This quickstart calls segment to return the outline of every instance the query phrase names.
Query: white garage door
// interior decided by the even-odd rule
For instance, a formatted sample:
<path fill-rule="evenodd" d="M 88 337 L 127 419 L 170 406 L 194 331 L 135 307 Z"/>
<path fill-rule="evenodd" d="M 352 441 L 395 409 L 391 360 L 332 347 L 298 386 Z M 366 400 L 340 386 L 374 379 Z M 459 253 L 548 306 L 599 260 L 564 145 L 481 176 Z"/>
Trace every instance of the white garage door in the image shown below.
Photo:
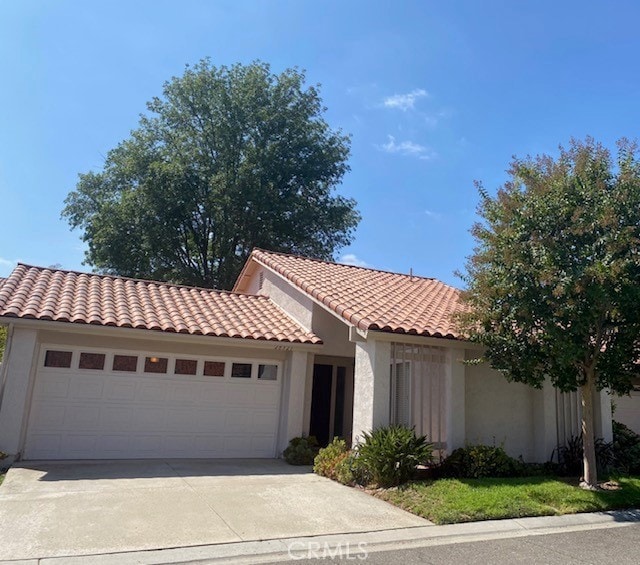
<path fill-rule="evenodd" d="M 156 354 L 148 352 L 119 352 L 49 346 L 43 347 L 34 387 L 24 455 L 25 459 L 197 458 L 232 457 L 275 457 L 280 397 L 281 367 L 278 362 L 227 358 L 208 358 L 185 355 Z"/>

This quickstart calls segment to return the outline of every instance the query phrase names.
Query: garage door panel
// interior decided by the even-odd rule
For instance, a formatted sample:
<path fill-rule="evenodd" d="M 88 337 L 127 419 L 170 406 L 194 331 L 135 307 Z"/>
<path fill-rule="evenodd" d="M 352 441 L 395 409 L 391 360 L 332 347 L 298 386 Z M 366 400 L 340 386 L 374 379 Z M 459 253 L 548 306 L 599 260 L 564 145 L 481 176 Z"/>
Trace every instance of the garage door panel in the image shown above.
<path fill-rule="evenodd" d="M 45 399 L 51 399 L 55 398 L 62 399 L 67 398 L 69 393 L 69 385 L 70 377 L 63 375 L 57 376 L 48 375 L 47 379 L 35 383 L 34 392 L 38 397 Z"/>
<path fill-rule="evenodd" d="M 226 413 L 225 423 L 227 429 L 232 429 L 243 430 L 247 429 L 250 422 L 250 415 L 245 411 L 232 410 L 228 410 Z"/>
<path fill-rule="evenodd" d="M 255 453 L 257 457 L 269 457 L 270 445 L 274 438 L 270 437 L 266 437 L 262 438 L 258 437 L 251 438 L 250 451 L 251 453 Z"/>
<path fill-rule="evenodd" d="M 75 430 L 79 429 L 86 430 L 99 430 L 100 412 L 95 407 L 82 405 L 73 405 L 67 407 L 64 422 L 64 429 L 69 430 Z"/>
<path fill-rule="evenodd" d="M 256 411 L 252 413 L 251 431 L 255 433 L 259 433 L 264 431 L 270 429 L 272 423 L 277 414 L 270 410 L 271 411 Z"/>
<path fill-rule="evenodd" d="M 70 384 L 68 398 L 80 400 L 102 400 L 104 387 L 104 379 L 97 377 L 92 378 L 73 378 Z"/>
<path fill-rule="evenodd" d="M 187 405 L 192 406 L 197 404 L 203 393 L 202 388 L 199 383 L 179 383 L 181 384 L 171 386 L 170 397 L 175 405 Z"/>
<path fill-rule="evenodd" d="M 210 431 L 223 430 L 225 425 L 225 411 L 223 408 L 215 406 L 207 409 L 201 409 L 196 412 L 197 423 L 198 429 Z"/>
<path fill-rule="evenodd" d="M 129 382 L 122 378 L 113 377 L 109 378 L 110 379 L 106 382 L 105 387 L 104 400 L 119 402 L 124 401 L 135 401 L 136 386 L 135 382 Z"/>
<path fill-rule="evenodd" d="M 55 428 L 62 428 L 64 425 L 66 410 L 64 406 L 50 403 L 36 403 L 33 408 L 40 416 L 38 423 L 41 429 L 45 430 Z"/>
<path fill-rule="evenodd" d="M 35 379 L 24 459 L 94 459 L 117 458 L 207 457 L 274 457 L 279 417 L 280 380 L 266 382 L 257 380 L 185 375 L 132 373 L 76 369 L 66 374 L 59 369 L 52 370 L 40 369 Z M 140 352 L 138 356 L 151 355 Z"/>
<path fill-rule="evenodd" d="M 141 379 L 137 384 L 135 396 L 135 400 L 139 402 L 150 403 L 161 403 L 167 400 L 167 388 L 165 383 L 160 383 L 146 382 Z"/>
<path fill-rule="evenodd" d="M 98 437 L 97 449 L 105 452 L 105 454 L 110 453 L 112 457 L 116 458 L 119 454 L 129 452 L 130 440 L 129 436 L 123 434 L 121 435 L 106 435 Z"/>
<path fill-rule="evenodd" d="M 165 415 L 166 409 L 163 407 L 155 407 L 141 406 L 133 409 L 131 426 L 133 431 L 143 431 L 147 432 L 156 431 L 163 431 L 166 429 L 165 424 Z"/>
<path fill-rule="evenodd" d="M 211 406 L 213 402 L 216 406 L 229 404 L 229 400 L 228 389 L 229 383 L 202 383 L 201 387 L 198 391 L 198 397 L 196 401 L 199 407 Z"/>
<path fill-rule="evenodd" d="M 130 430 L 133 417 L 133 408 L 114 405 L 108 405 L 100 407 L 100 419 L 99 428 L 108 432 L 115 431 L 123 431 Z"/>
<path fill-rule="evenodd" d="M 201 453 L 203 458 L 220 456 L 215 454 L 225 453 L 225 439 L 223 435 L 215 434 L 207 434 L 196 437 L 195 442 L 195 447 L 198 453 Z"/>
<path fill-rule="evenodd" d="M 184 409 L 168 409 L 166 413 L 166 429 L 175 431 L 188 432 L 194 429 L 197 429 L 197 423 L 198 419 L 197 414 L 191 410 L 182 408 Z"/>
<path fill-rule="evenodd" d="M 130 438 L 130 452 L 141 454 L 138 457 L 162 457 L 162 451 L 163 437 L 158 435 L 133 434 Z M 123 457 L 127 457 L 125 454 Z"/>
<path fill-rule="evenodd" d="M 35 433 L 30 436 L 30 443 L 29 445 L 34 454 L 37 454 L 37 458 L 46 459 L 51 459 L 56 458 L 58 453 L 60 452 L 61 442 L 61 436 L 58 434 L 53 434 Z"/>
<path fill-rule="evenodd" d="M 61 450 L 67 453 L 69 453 L 72 458 L 85 458 L 89 454 L 96 453 L 96 445 L 98 437 L 94 435 L 69 433 L 60 437 L 60 442 Z"/>
<path fill-rule="evenodd" d="M 229 453 L 231 457 L 240 457 L 247 456 L 243 454 L 252 452 L 252 442 L 251 438 L 244 435 L 238 435 L 235 436 L 231 435 L 224 437 L 225 443 L 225 449 L 227 453 Z"/>
<path fill-rule="evenodd" d="M 266 386 L 262 383 L 258 383 L 261 390 L 252 391 L 253 393 L 252 404 L 254 405 L 266 407 L 272 407 L 274 403 L 278 401 L 279 395 L 279 388 L 272 386 Z"/>

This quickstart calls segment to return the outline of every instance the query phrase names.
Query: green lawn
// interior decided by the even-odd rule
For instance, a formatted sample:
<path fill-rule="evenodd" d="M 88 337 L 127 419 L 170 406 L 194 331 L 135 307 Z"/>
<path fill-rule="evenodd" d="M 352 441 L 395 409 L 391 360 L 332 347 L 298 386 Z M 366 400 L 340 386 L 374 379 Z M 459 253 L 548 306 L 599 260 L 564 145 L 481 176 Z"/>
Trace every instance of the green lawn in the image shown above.
<path fill-rule="evenodd" d="M 619 490 L 606 490 L 595 492 L 580 489 L 576 484 L 553 477 L 530 477 L 526 478 L 492 479 L 442 479 L 434 481 L 417 481 L 398 488 L 379 491 L 376 495 L 408 511 L 440 524 L 496 519 L 565 514 L 640 507 L 640 478 L 621 478 L 616 481 L 620 486 Z"/>

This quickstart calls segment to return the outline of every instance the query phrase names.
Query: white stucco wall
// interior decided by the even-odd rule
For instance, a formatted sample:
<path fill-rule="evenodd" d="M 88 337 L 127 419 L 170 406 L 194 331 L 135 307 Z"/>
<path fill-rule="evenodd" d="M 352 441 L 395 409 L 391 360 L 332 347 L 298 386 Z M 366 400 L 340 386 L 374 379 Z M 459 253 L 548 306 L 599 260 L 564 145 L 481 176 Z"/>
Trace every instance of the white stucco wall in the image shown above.
<path fill-rule="evenodd" d="M 323 355 L 355 358 L 355 343 L 349 341 L 349 330 L 348 325 L 326 310 L 317 304 L 313 304 L 312 315 L 312 331 L 317 335 L 321 337 L 323 341 Z"/>
<path fill-rule="evenodd" d="M 361 439 L 363 432 L 369 432 L 375 428 L 389 424 L 390 390 L 390 377 L 391 343 L 371 340 L 356 343 L 354 378 L 353 439 L 354 443 Z"/>
<path fill-rule="evenodd" d="M 0 450 L 12 458 L 18 454 L 26 420 L 26 409 L 34 371 L 35 370 L 34 359 L 37 355 L 38 339 L 38 331 L 30 329 L 15 328 L 13 333 L 11 347 L 9 354 L 4 360 L 6 373 L 6 377 L 0 403 Z"/>
<path fill-rule="evenodd" d="M 295 352 L 291 353 L 285 367 L 285 380 L 283 384 L 282 395 L 278 455 L 286 449 L 291 439 L 304 435 L 308 428 L 305 428 L 304 414 L 305 392 L 309 367 L 308 358 L 312 356 L 306 352 Z"/>
<path fill-rule="evenodd" d="M 633 391 L 630 396 L 614 396 L 612 400 L 614 407 L 613 419 L 625 425 L 637 433 L 640 433 L 640 392 Z"/>
<path fill-rule="evenodd" d="M 522 456 L 525 460 L 531 461 L 536 460 L 534 429 L 534 401 L 536 390 L 521 383 L 510 383 L 499 373 L 491 369 L 487 363 L 479 365 L 467 365 L 465 384 L 465 434 L 467 443 L 475 444 L 502 445 L 507 453 L 514 457 Z"/>
<path fill-rule="evenodd" d="M 261 267 L 252 275 L 252 280 L 248 288 L 254 289 L 256 293 L 265 295 L 270 297 L 272 301 L 282 308 L 287 314 L 301 325 L 308 330 L 312 329 L 313 300 L 296 289 L 289 283 L 277 275 Z M 264 276 L 262 289 L 258 291 L 255 285 L 259 278 L 261 271 Z"/>
<path fill-rule="evenodd" d="M 465 355 L 465 351 L 461 349 L 448 348 L 447 353 L 447 361 L 448 367 L 445 384 L 446 405 L 446 446 L 449 453 L 455 449 L 464 446 L 466 438 L 466 366 L 464 365 Z"/>
<path fill-rule="evenodd" d="M 344 321 L 318 304 L 287 281 L 262 266 L 258 265 L 246 285 L 244 292 L 268 296 L 290 316 L 305 328 L 313 332 L 323 339 L 322 355 L 355 358 L 355 344 L 349 341 L 349 327 Z M 261 274 L 263 278 L 262 289 L 259 284 Z"/>

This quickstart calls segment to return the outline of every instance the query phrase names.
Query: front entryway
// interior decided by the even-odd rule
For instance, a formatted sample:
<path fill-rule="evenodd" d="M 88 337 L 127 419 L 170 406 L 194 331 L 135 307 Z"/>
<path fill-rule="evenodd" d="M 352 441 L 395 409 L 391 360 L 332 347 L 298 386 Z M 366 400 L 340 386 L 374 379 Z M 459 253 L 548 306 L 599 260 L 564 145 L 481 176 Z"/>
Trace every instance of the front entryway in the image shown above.
<path fill-rule="evenodd" d="M 353 359 L 345 358 L 315 356 L 317 361 L 314 365 L 310 424 L 309 435 L 316 437 L 321 446 L 325 446 L 335 437 L 345 438 L 349 444 L 351 440 L 353 405 Z"/>

